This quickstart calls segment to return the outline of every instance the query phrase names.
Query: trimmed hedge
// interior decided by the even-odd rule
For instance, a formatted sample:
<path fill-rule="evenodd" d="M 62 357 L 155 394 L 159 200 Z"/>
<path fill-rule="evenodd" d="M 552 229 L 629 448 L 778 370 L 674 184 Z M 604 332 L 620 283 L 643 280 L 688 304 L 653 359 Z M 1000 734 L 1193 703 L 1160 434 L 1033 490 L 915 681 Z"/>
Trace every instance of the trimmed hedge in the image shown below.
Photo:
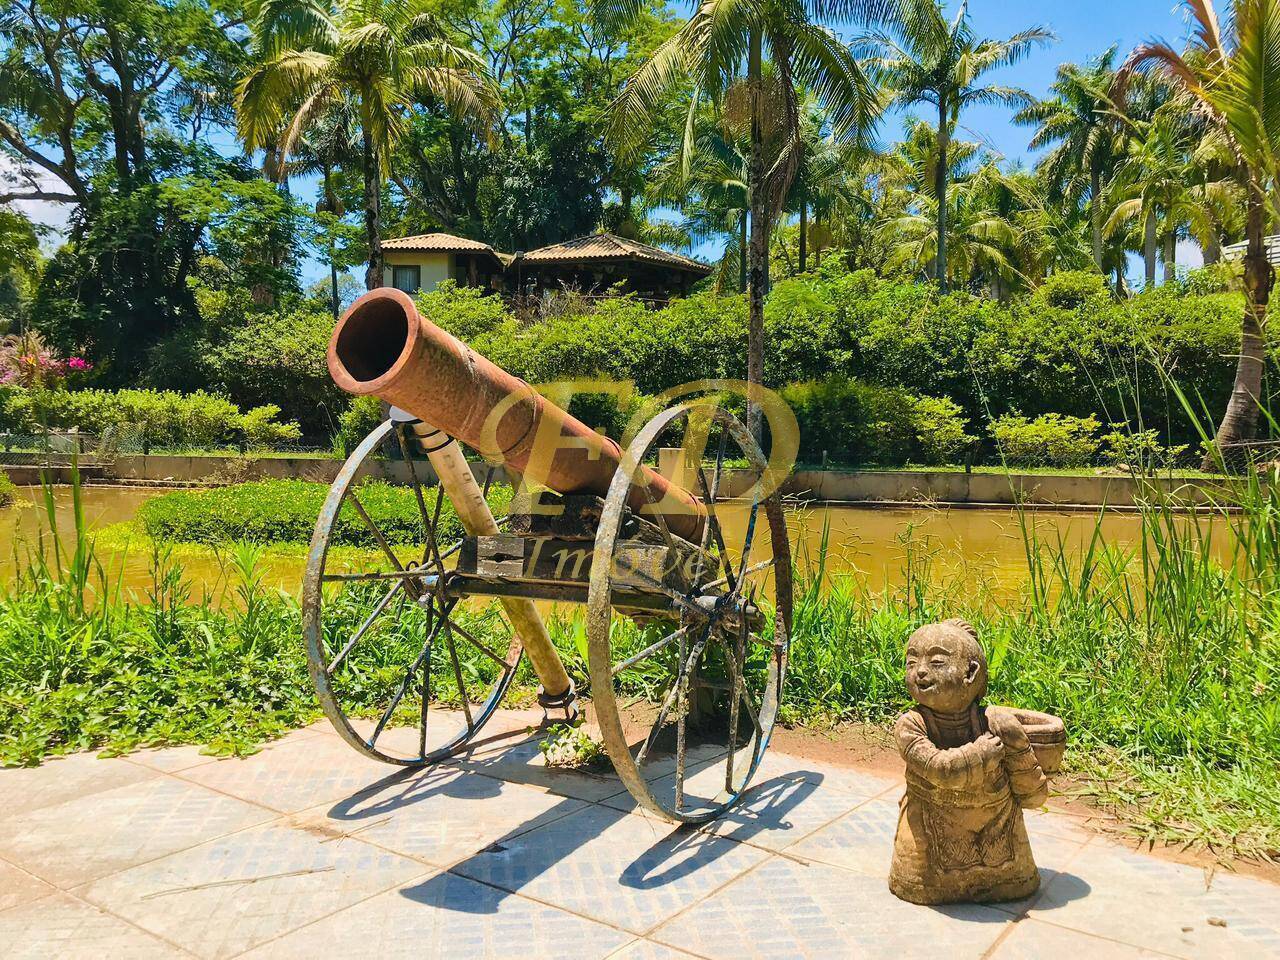
<path fill-rule="evenodd" d="M 180 491 L 153 498 L 142 505 L 137 516 L 147 533 L 157 540 L 217 544 L 242 540 L 261 543 L 308 544 L 329 489 L 327 484 L 296 480 L 272 480 L 237 484 L 206 490 Z M 421 543 L 422 523 L 414 491 L 409 487 L 395 487 L 379 481 L 366 481 L 357 488 L 358 498 L 389 543 Z M 332 544 L 376 549 L 379 544 L 349 501 L 341 509 Z M 462 536 L 462 527 L 446 497 L 441 510 L 441 539 L 447 541 Z M 488 498 L 496 515 L 503 515 L 510 501 L 511 488 L 494 484 Z M 429 508 L 434 508 L 434 497 L 428 499 Z"/>
<path fill-rule="evenodd" d="M 243 443 L 257 448 L 297 442 L 302 434 L 296 423 L 278 421 L 280 408 L 274 404 L 243 410 L 227 398 L 199 391 L 192 393 L 131 389 L 112 391 L 98 389 L 41 391 L 10 390 L 4 400 L 4 424 L 10 432 L 37 433 L 43 424 L 54 428 L 77 428 L 100 436 L 112 430 L 158 447 L 200 448 Z"/>

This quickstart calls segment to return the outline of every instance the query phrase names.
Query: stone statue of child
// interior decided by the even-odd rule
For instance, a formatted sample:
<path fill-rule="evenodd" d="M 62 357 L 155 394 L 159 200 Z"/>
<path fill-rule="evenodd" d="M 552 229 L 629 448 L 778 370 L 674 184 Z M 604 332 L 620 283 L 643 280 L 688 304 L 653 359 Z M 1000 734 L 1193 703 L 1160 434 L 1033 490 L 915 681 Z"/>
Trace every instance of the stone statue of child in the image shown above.
<path fill-rule="evenodd" d="M 916 706 L 899 717 L 893 732 L 906 766 L 906 792 L 902 799 L 889 881 L 891 891 L 901 899 L 920 904 L 1008 901 L 1025 897 L 1038 890 L 1039 880 L 1020 808 L 1042 806 L 1048 797 L 1047 780 L 1018 717 L 1011 709 L 980 704 L 987 687 L 987 662 L 973 627 L 959 619 L 923 626 L 908 639 L 905 682 Z"/>

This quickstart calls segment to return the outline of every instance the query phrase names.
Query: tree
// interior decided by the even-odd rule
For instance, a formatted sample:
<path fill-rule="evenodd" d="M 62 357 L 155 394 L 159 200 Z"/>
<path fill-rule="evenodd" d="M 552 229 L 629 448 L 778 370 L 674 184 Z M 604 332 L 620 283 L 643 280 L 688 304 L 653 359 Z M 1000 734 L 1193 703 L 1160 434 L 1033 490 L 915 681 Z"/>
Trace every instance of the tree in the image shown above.
<path fill-rule="evenodd" d="M 888 30 L 871 34 L 861 40 L 860 47 L 869 54 L 872 73 L 891 88 L 893 101 L 904 106 L 928 102 L 936 107 L 940 160 L 936 168 L 937 225 L 936 278 L 945 289 L 948 272 L 947 186 L 949 140 L 962 111 L 969 106 L 988 102 L 1022 108 L 1031 102 L 1031 96 L 1019 88 L 981 83 L 986 74 L 1019 61 L 1034 48 L 1052 41 L 1052 32 L 1036 26 L 1004 40 L 978 39 L 969 22 L 965 3 L 949 23 L 938 0 L 904 0 L 895 11 Z"/>
<path fill-rule="evenodd" d="M 421 96 L 436 99 L 455 115 L 487 123 L 496 108 L 496 97 L 484 74 L 484 64 L 476 54 L 450 41 L 419 0 L 264 0 L 254 21 L 254 50 L 259 64 L 246 75 L 238 89 L 239 129 L 248 150 L 277 146 L 282 156 L 292 155 L 304 133 L 336 105 L 349 98 L 355 103 L 361 133 L 365 229 L 368 248 L 367 289 L 382 285 L 383 269 L 380 214 L 382 185 L 394 146 L 404 131 L 404 114 Z"/>
<path fill-rule="evenodd" d="M 1159 73 L 1203 113 L 1235 158 L 1235 176 L 1246 196 L 1246 249 L 1244 257 L 1245 307 L 1233 389 L 1214 439 L 1219 454 L 1226 445 L 1255 437 L 1258 425 L 1265 359 L 1264 325 L 1274 279 L 1265 244 L 1268 219 L 1276 213 L 1274 199 L 1280 180 L 1280 43 L 1280 0 L 1232 0 L 1225 25 L 1211 0 L 1190 0 L 1189 5 L 1194 32 L 1182 54 L 1163 42 L 1144 43 L 1135 48 L 1118 74 L 1117 87 L 1120 92 L 1135 75 L 1147 70 Z M 1213 449 L 1205 457 L 1206 468 L 1214 465 Z"/>
<path fill-rule="evenodd" d="M 1125 155 L 1116 166 L 1110 190 L 1112 210 L 1105 226 L 1109 235 L 1130 222 L 1141 222 L 1145 283 L 1154 288 L 1157 278 L 1157 256 L 1164 261 L 1164 282 L 1171 282 L 1176 276 L 1175 254 L 1177 235 L 1181 226 L 1203 215 L 1202 197 L 1192 189 L 1199 170 L 1191 155 L 1192 145 L 1176 114 L 1177 104 L 1159 110 L 1151 121 L 1136 123 L 1128 141 Z"/>
<path fill-rule="evenodd" d="M 877 13 L 883 5 L 875 0 L 817 0 L 806 5 L 795 0 L 705 0 L 692 17 L 637 70 L 613 105 L 611 135 L 623 156 L 645 137 L 672 96 L 688 91 L 688 115 L 691 122 L 703 100 L 722 105 L 735 92 L 749 124 L 748 187 L 750 233 L 748 240 L 748 382 L 758 383 L 763 380 L 764 300 L 767 290 L 770 237 L 801 159 L 799 109 L 800 89 L 812 91 L 838 140 L 855 139 L 871 125 L 878 112 L 879 98 L 851 52 L 830 30 L 811 19 L 811 10 L 818 18 L 846 19 Z M 618 19 L 634 8 L 635 0 L 623 0 L 616 6 L 601 3 L 603 17 Z M 770 126 L 781 143 L 772 162 L 765 162 Z M 749 427 L 759 435 L 759 413 L 754 404 L 748 406 Z M 685 153 L 691 159 L 694 149 L 686 136 Z"/>
<path fill-rule="evenodd" d="M 1052 187 L 1051 201 L 1087 204 L 1093 260 L 1098 270 L 1104 272 L 1104 215 L 1102 191 L 1118 159 L 1113 106 L 1110 98 L 1115 72 L 1116 47 L 1112 47 L 1096 59 L 1083 66 L 1068 63 L 1058 66 L 1055 82 L 1049 87 L 1053 97 L 1028 104 L 1014 116 L 1014 123 L 1037 127 L 1028 145 L 1033 150 L 1052 147 L 1038 165 Z"/>

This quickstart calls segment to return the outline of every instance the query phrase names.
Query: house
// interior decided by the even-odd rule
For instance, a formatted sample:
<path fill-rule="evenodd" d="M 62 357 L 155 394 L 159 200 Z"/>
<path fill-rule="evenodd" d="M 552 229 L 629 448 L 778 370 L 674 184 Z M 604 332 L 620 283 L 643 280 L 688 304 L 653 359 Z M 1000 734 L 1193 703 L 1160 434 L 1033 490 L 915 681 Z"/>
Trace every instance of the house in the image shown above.
<path fill-rule="evenodd" d="M 508 269 L 509 287 L 523 294 L 538 294 L 544 291 L 570 288 L 586 293 L 601 293 L 616 285 L 644 300 L 664 302 L 673 297 L 687 294 L 694 284 L 711 273 L 713 269 L 710 265 L 636 241 L 606 233 L 602 233 L 555 244 L 517 255 Z"/>
<path fill-rule="evenodd" d="M 615 286 L 646 301 L 664 303 L 672 297 L 687 294 L 694 283 L 711 273 L 713 268 L 707 264 L 636 241 L 604 233 L 555 244 L 512 256 L 499 252 L 484 243 L 444 233 L 431 233 L 382 241 L 385 264 L 384 284 L 411 293 L 434 290 L 445 278 L 461 284 L 514 295 L 536 296 L 548 291 L 571 289 L 587 294 L 600 294 Z"/>
<path fill-rule="evenodd" d="M 444 279 L 453 279 L 460 285 L 481 287 L 496 291 L 502 290 L 504 273 L 510 258 L 500 254 L 487 244 L 444 233 L 429 233 L 383 241 L 384 267 L 384 286 L 394 287 L 410 294 L 433 291 Z"/>

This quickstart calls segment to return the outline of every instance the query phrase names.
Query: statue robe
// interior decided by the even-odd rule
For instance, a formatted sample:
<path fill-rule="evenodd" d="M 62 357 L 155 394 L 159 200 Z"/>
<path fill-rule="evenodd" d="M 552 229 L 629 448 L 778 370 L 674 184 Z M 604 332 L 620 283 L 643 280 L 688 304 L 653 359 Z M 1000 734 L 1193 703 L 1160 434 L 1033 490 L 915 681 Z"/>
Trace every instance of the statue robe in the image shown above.
<path fill-rule="evenodd" d="M 901 899 L 922 904 L 1007 901 L 1023 898 L 1038 890 L 1039 881 L 1020 807 L 1042 805 L 1048 792 L 1046 780 L 1030 747 L 1011 749 L 1007 744 L 1000 764 L 984 765 L 976 739 L 987 730 L 983 710 L 975 705 L 958 717 L 948 717 L 919 706 L 902 714 L 895 726 L 895 738 L 906 765 L 906 791 L 901 801 L 890 880 L 891 891 Z"/>

